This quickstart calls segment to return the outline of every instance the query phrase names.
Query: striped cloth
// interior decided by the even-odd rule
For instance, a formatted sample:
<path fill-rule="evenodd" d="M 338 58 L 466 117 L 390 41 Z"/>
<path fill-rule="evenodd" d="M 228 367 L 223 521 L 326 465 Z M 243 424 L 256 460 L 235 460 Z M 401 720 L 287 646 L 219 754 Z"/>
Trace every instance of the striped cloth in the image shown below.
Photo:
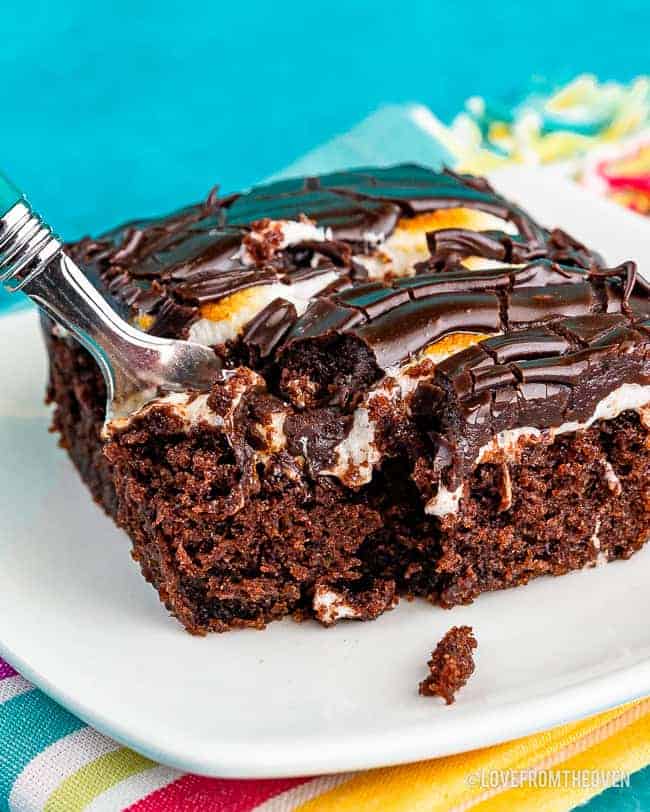
<path fill-rule="evenodd" d="M 403 766 L 355 773 L 311 778 L 232 780 L 199 777 L 157 764 L 120 745 L 85 724 L 29 684 L 5 662 L 0 659 L 0 809 L 15 812 L 116 812 L 195 812 L 213 810 L 221 812 L 288 812 L 293 809 L 308 812 L 356 812 L 364 809 L 379 812 L 411 812 L 416 809 L 450 812 L 512 810 L 568 810 L 601 792 L 605 787 L 650 763 L 650 699 L 624 706 L 581 722 L 569 724 L 544 733 L 470 753 Z M 508 787 L 509 776 L 529 775 L 527 786 Z"/>
<path fill-rule="evenodd" d="M 408 812 L 418 809 L 443 811 L 521 809 L 568 810 L 601 793 L 618 775 L 636 772 L 628 787 L 609 789 L 588 805 L 590 810 L 650 808 L 650 770 L 641 770 L 650 763 L 650 699 L 524 739 L 467 754 L 398 767 L 345 775 L 269 780 L 220 780 L 191 775 L 152 762 L 94 730 L 32 686 L 0 658 L 0 811 L 25 812 L 73 812 L 77 810 L 131 810 L 135 812 L 195 810 L 286 812 L 290 810 Z M 623 137 L 647 127 L 647 110 L 640 105 L 638 85 L 631 96 L 624 87 L 619 93 L 619 107 L 611 107 L 612 92 L 583 82 L 577 89 L 592 94 L 602 130 L 589 129 L 589 136 L 548 140 L 549 125 L 523 131 L 517 119 L 487 121 L 489 106 L 474 101 L 450 128 L 444 127 L 427 108 L 417 105 L 384 107 L 349 133 L 308 154 L 278 176 L 328 171 L 348 166 L 414 161 L 435 166 L 445 163 L 480 170 L 490 168 L 502 161 L 542 155 L 546 163 L 555 144 L 559 150 L 558 158 L 566 159 L 569 146 L 577 154 L 584 152 L 587 137 L 598 147 L 599 131 L 606 138 L 612 127 Z M 557 127 L 563 109 L 569 122 L 576 122 L 571 103 L 584 115 L 585 99 L 574 89 L 550 104 Z M 528 770 L 537 777 L 536 786 L 507 787 L 507 770 Z M 601 771 L 600 779 L 581 783 L 579 777 L 592 770 Z M 497 770 L 494 786 L 473 779 Z M 634 102 L 635 119 L 627 109 Z M 521 117 L 529 115 L 524 105 Z"/>

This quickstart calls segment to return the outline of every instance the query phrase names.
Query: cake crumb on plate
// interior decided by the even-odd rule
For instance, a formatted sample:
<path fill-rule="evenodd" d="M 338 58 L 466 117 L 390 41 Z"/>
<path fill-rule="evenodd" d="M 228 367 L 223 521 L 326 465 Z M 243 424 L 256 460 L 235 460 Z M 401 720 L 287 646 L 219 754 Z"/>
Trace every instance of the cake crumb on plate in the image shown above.
<path fill-rule="evenodd" d="M 457 691 L 465 685 L 475 668 L 473 650 L 477 648 L 477 642 L 471 626 L 453 626 L 438 643 L 428 662 L 430 673 L 419 685 L 419 693 L 423 696 L 439 696 L 445 699 L 447 705 L 454 703 Z"/>

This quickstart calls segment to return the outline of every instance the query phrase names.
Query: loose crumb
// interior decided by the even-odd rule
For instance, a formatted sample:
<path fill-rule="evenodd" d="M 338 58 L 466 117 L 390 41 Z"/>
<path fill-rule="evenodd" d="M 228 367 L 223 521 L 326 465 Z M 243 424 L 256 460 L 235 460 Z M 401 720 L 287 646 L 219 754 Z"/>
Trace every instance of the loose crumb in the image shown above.
<path fill-rule="evenodd" d="M 472 628 L 468 626 L 455 626 L 448 631 L 437 645 L 428 662 L 430 673 L 419 685 L 419 693 L 423 696 L 439 696 L 445 699 L 447 705 L 454 703 L 456 692 L 464 686 L 474 671 L 475 667 L 472 651 L 478 646 Z"/>

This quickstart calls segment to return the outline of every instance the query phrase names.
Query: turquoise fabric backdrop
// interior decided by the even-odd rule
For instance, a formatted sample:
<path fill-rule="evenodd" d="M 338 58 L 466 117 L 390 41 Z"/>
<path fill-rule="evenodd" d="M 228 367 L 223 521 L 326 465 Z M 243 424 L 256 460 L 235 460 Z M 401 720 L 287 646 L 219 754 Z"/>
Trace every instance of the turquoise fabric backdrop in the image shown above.
<path fill-rule="evenodd" d="M 624 81 L 648 69 L 650 6 L 645 0 L 512 2 L 412 0 L 406 4 L 379 0 L 260 0 L 196 2 L 119 0 L 103 3 L 74 0 L 55 2 L 2 0 L 0 14 L 3 43 L 0 52 L 0 165 L 10 172 L 67 238 L 104 227 L 126 217 L 160 211 L 203 195 L 214 181 L 229 190 L 270 175 L 316 144 L 346 130 L 382 103 L 419 100 L 443 117 L 450 117 L 471 93 L 507 98 L 537 73 L 562 80 L 584 70 Z"/>

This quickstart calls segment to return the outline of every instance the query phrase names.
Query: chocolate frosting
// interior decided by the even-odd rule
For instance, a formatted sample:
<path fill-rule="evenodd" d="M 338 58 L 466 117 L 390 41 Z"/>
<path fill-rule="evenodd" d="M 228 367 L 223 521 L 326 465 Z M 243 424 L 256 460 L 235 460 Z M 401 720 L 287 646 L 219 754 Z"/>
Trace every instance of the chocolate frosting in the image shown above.
<path fill-rule="evenodd" d="M 445 170 L 439 173 L 417 165 L 401 165 L 392 167 L 354 170 L 315 177 L 298 178 L 257 187 L 244 194 L 219 197 L 214 189 L 203 204 L 191 206 L 166 217 L 130 222 L 95 239 L 86 238 L 68 247 L 76 260 L 87 269 L 89 277 L 127 317 L 149 315 L 154 318 L 150 329 L 160 336 L 183 337 L 192 321 L 199 317 L 199 307 L 248 287 L 279 282 L 291 283 L 305 274 L 335 267 L 351 285 L 363 280 L 366 273 L 352 255 L 370 254 L 375 239 L 389 237 L 400 218 L 457 206 L 493 214 L 515 225 L 517 235 L 456 229 L 430 234 L 431 258 L 421 273 L 452 267 L 470 253 L 511 263 L 546 257 L 585 267 L 601 264 L 597 256 L 560 231 L 547 231 L 516 205 L 495 192 L 485 180 Z M 253 264 L 242 261 L 242 248 L 255 224 L 270 220 L 300 221 L 305 218 L 328 232 L 324 241 L 309 241 L 253 256 Z"/>
<path fill-rule="evenodd" d="M 284 398 L 287 451 L 304 459 L 306 472 L 313 477 L 337 463 L 336 448 L 353 426 L 352 413 L 372 386 L 431 344 L 457 332 L 492 336 L 434 366 L 424 361 L 415 393 L 403 402 L 390 400 L 386 421 L 394 437 L 383 439 L 382 454 L 402 436 L 410 438 L 410 453 L 423 442 L 434 460 L 424 492 L 440 484 L 453 489 L 469 474 L 479 449 L 500 430 L 521 426 L 550 427 L 591 415 L 598 401 L 623 382 L 650 383 L 650 289 L 631 262 L 607 269 L 600 256 L 560 229 L 547 230 L 482 179 L 409 164 L 286 180 L 221 198 L 214 189 L 205 202 L 164 217 L 128 223 L 95 239 L 86 238 L 68 248 L 94 284 L 127 317 L 157 336 L 186 337 L 193 322 L 205 316 L 206 306 L 250 288 L 276 286 L 279 294 L 244 325 L 236 339 L 217 349 L 228 366 L 246 365 L 262 373 L 271 392 Z M 369 279 L 367 257 L 375 258 L 401 219 L 450 208 L 467 208 L 497 216 L 513 227 L 502 230 L 441 229 L 427 234 L 428 257 L 400 278 Z M 462 262 L 476 256 L 503 266 L 470 271 Z M 285 241 L 279 221 L 291 221 L 299 239 Z M 299 282 L 316 291 L 308 300 L 292 294 Z"/>
<path fill-rule="evenodd" d="M 439 458 L 440 481 L 450 490 L 455 489 L 473 468 L 480 448 L 501 431 L 521 427 L 550 428 L 574 421 L 581 423 L 589 419 L 602 399 L 623 383 L 650 385 L 650 319 L 635 323 L 623 314 L 597 314 L 561 319 L 547 326 L 487 339 L 447 359 L 438 365 L 432 378 L 419 384 L 412 403 L 413 414 L 424 434 L 430 439 L 434 459 Z"/>
<path fill-rule="evenodd" d="M 452 333 L 510 333 L 552 322 L 567 316 L 577 317 L 603 313 L 631 313 L 632 306 L 642 313 L 650 314 L 647 284 L 637 278 L 634 263 L 625 263 L 617 268 L 593 271 L 559 265 L 544 259 L 520 268 L 468 271 L 433 272 L 399 280 L 391 284 L 370 283 L 317 299 L 289 331 L 279 354 L 283 394 L 298 406 L 323 404 L 323 397 L 339 403 L 342 384 L 338 366 L 325 363 L 325 358 L 338 355 L 345 346 L 345 356 L 358 356 L 357 369 L 363 370 L 364 380 L 346 382 L 348 390 L 377 379 L 387 370 L 411 357 L 419 350 Z"/>

